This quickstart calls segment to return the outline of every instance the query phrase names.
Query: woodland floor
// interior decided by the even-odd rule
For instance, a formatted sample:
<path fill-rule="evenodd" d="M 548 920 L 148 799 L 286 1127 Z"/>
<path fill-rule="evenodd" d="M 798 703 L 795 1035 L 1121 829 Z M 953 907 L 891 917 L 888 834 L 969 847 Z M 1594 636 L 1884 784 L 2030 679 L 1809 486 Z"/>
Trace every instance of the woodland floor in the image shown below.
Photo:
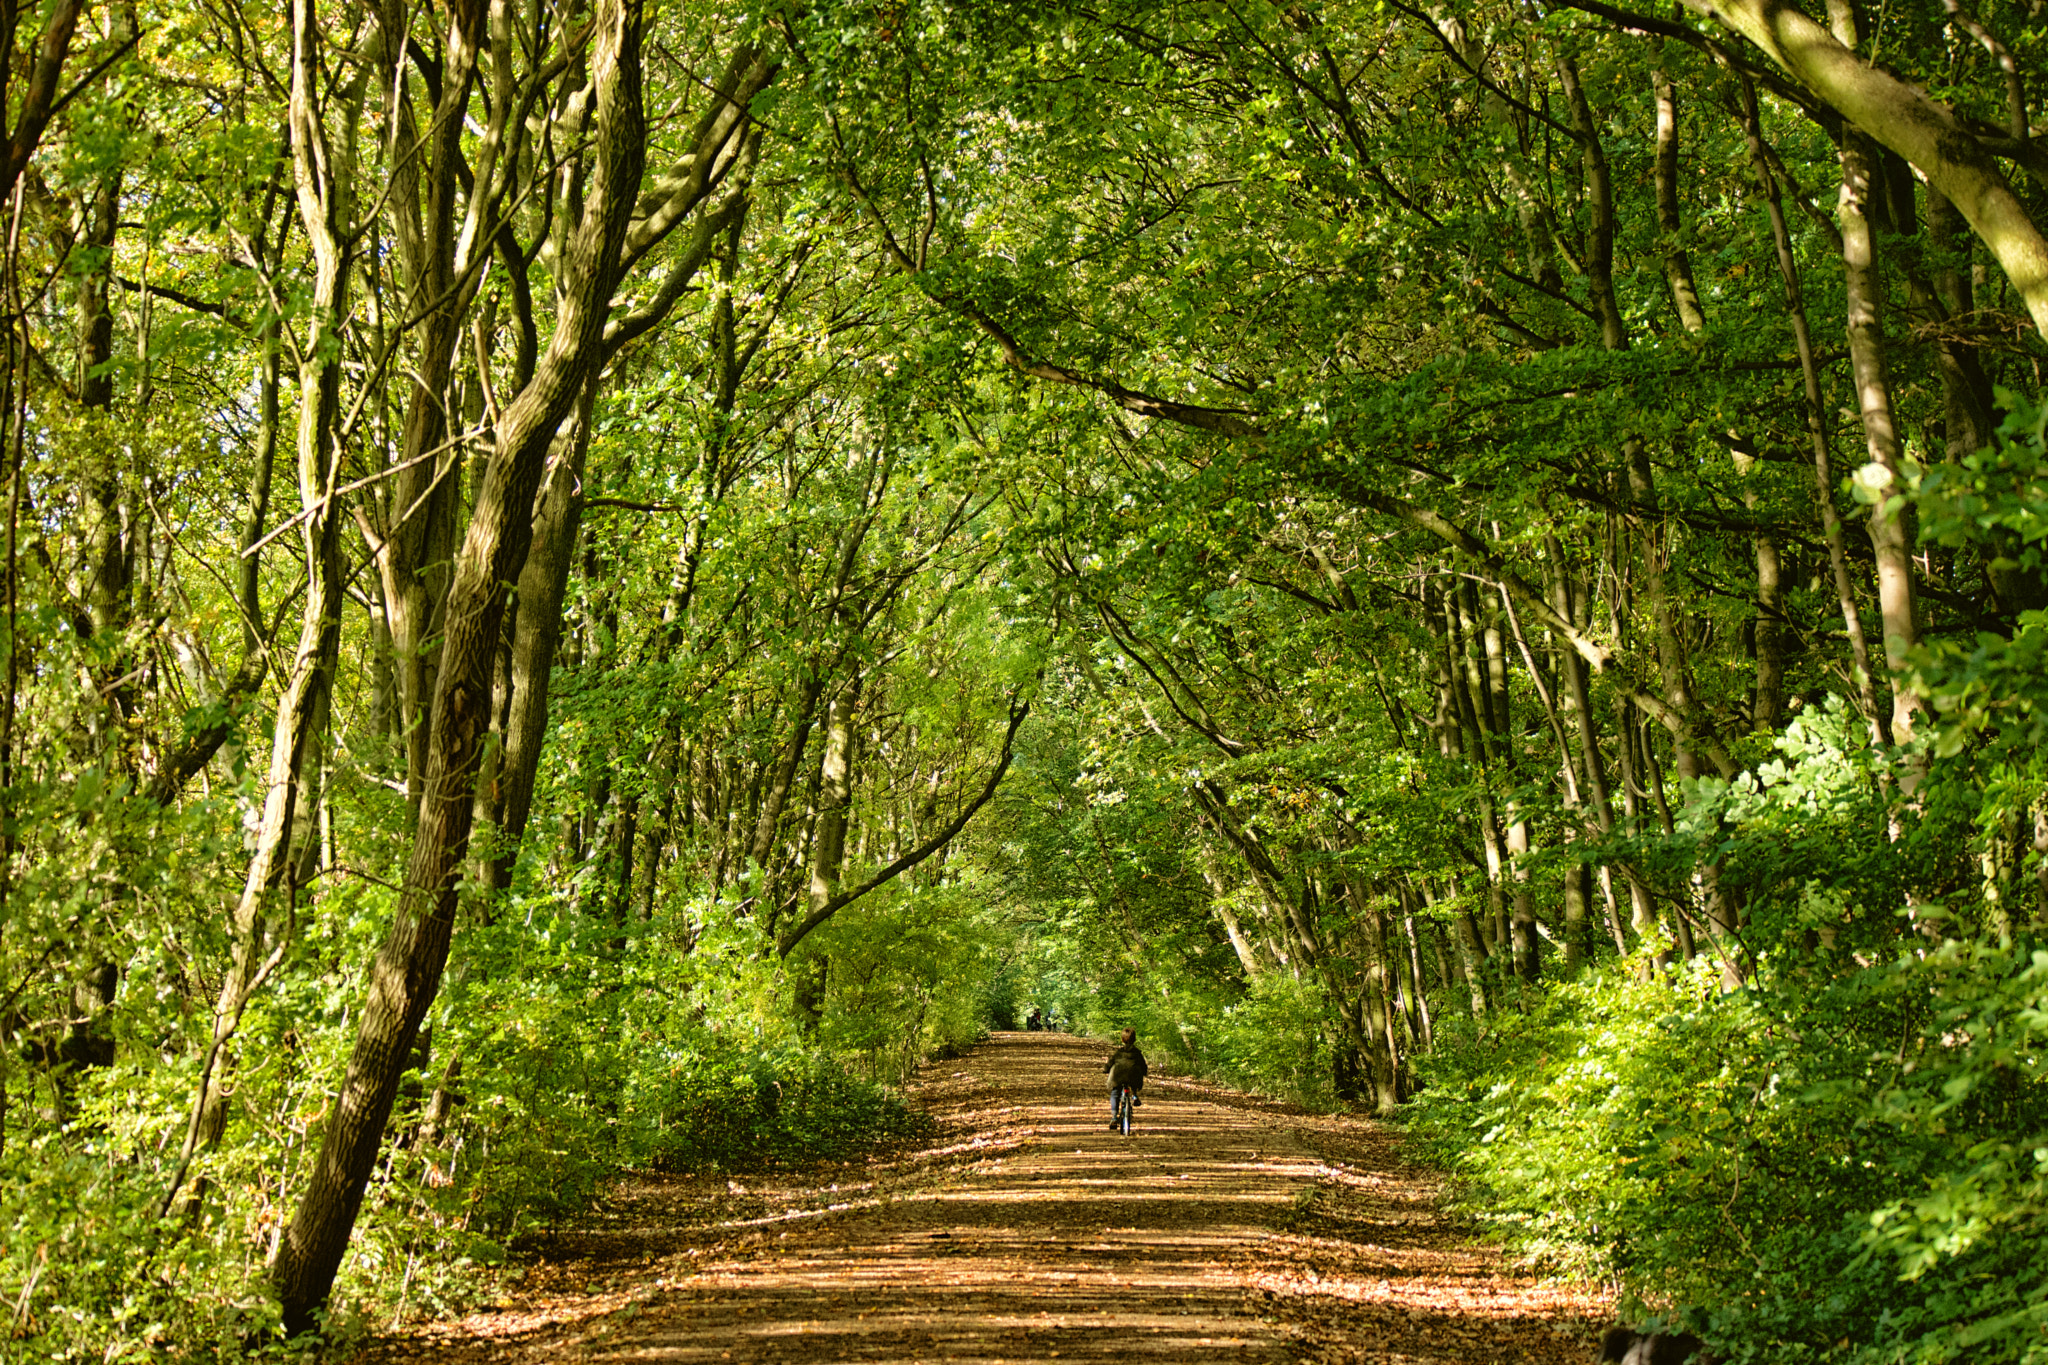
<path fill-rule="evenodd" d="M 357 1365 L 431 1361 L 508 1365 L 536 1362 L 963 1362 L 1111 1361 L 1590 1362 L 1607 1305 L 1599 1292 L 1521 1276 L 1439 1209 L 1439 1178 L 1401 1161 L 1394 1133 L 1369 1121 L 1327 1117 L 1154 1070 L 1129 1139 L 1108 1129 L 1100 1044 L 1060 1034 L 1000 1033 L 963 1058 L 925 1068 L 909 1093 L 943 1125 L 938 1142 L 861 1165 L 731 1180 L 647 1179 L 624 1183 L 586 1226 L 548 1238 L 502 1302 L 457 1321 L 423 1325 L 378 1341 Z"/>

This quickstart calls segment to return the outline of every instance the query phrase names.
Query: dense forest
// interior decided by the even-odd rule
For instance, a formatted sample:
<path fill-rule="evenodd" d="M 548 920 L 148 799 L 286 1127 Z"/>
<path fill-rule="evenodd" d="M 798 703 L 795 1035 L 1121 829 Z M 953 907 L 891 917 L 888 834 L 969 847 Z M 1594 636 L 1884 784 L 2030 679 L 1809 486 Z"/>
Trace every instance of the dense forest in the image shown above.
<path fill-rule="evenodd" d="M 803 1159 L 913 1125 L 890 1088 L 924 1057 L 1044 1009 L 1080 1032 L 1134 1025 L 1158 1057 L 1299 1101 L 1386 1114 L 1457 1177 L 1467 1211 L 1556 1274 L 1594 1277 L 1746 1361 L 2048 1361 L 2048 199 L 2042 10 L 2008 0 L 1687 0 L 1684 6 L 1232 0 L 290 0 L 8 0 L 0 9 L 5 604 L 0 609 L 0 1358 L 216 1358 L 461 1302 L 526 1230 L 573 1213 L 616 1171 Z"/>

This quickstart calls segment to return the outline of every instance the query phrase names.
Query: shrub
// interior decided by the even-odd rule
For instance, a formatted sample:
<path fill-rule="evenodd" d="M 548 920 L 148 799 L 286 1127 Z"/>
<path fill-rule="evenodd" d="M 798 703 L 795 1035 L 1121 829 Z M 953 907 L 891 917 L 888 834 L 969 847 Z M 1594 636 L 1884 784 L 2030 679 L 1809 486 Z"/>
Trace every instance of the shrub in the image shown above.
<path fill-rule="evenodd" d="M 1607 969 L 1552 990 L 1528 1017 L 1508 1020 L 1482 1044 L 1442 1051 L 1427 1063 L 1430 1085 L 1411 1113 L 1414 1133 L 1466 1176 L 1463 1205 L 1539 1261 L 1611 1277 L 1639 1304 L 1695 1304 L 1694 1324 L 1757 1360 L 2037 1361 L 2048 1357 L 2042 1264 L 2048 1263 L 2048 1084 L 2040 1059 L 2048 1021 L 2048 955 L 1950 943 L 1931 953 L 1911 951 L 1820 983 L 1804 972 L 1768 973 L 1754 989 L 1723 994 L 1703 963 L 1669 980 Z"/>

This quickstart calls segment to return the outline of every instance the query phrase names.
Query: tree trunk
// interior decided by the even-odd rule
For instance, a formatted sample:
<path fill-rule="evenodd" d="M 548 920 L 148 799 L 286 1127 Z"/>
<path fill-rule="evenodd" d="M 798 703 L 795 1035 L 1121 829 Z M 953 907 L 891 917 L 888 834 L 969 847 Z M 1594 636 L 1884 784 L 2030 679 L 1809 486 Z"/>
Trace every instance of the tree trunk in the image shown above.
<path fill-rule="evenodd" d="M 167 1214 L 186 1196 L 184 1183 L 196 1154 L 220 1138 L 226 1123 L 225 1053 L 251 997 L 285 952 L 297 912 L 298 878 L 313 828 L 314 790 L 324 761 L 318 742 L 327 722 L 345 593 L 340 540 L 342 513 L 332 497 L 343 454 L 336 433 L 340 415 L 341 337 L 352 268 L 343 182 L 353 174 L 354 146 L 333 149 L 312 105 L 311 4 L 302 2 L 294 11 L 295 56 L 291 143 L 301 218 L 314 254 L 314 273 L 308 334 L 301 352 L 296 458 L 304 520 L 300 529 L 308 583 L 299 640 L 277 704 L 263 803 L 245 882 L 231 925 L 231 958 L 214 1007 L 212 1035 L 201 1064 L 180 1157 L 162 1208 Z M 281 897 L 289 915 L 282 932 L 271 920 Z M 361 74 L 338 99 L 361 100 Z M 185 1206 L 188 1217 L 198 1212 L 197 1192 Z"/>
<path fill-rule="evenodd" d="M 1623 829 L 1631 838 L 1640 838 L 1643 832 L 1642 801 L 1645 795 L 1637 759 L 1636 726 L 1629 702 L 1624 698 L 1616 698 L 1616 728 L 1621 740 L 1618 746 L 1622 779 Z M 1639 940 L 1657 932 L 1659 925 L 1653 902 L 1646 887 L 1637 876 L 1629 875 L 1631 921 Z M 1662 967 L 1670 961 L 1669 953 L 1661 951 L 1655 956 L 1655 966 Z"/>
<path fill-rule="evenodd" d="M 859 706 L 863 677 L 858 674 L 827 705 L 820 783 L 818 820 L 811 844 L 806 916 L 820 914 L 838 892 L 844 864 L 854 778 L 855 714 Z M 792 970 L 795 987 L 793 1003 L 800 1026 L 814 1031 L 822 1017 L 825 966 L 822 954 L 814 954 L 809 963 L 798 963 Z"/>
<path fill-rule="evenodd" d="M 817 703 L 823 691 L 826 675 L 821 666 L 807 669 L 792 709 L 791 736 L 783 749 L 772 779 L 765 794 L 748 849 L 748 858 L 753 867 L 765 870 L 788 797 L 794 785 L 814 722 Z"/>
<path fill-rule="evenodd" d="M 1773 733 L 1782 722 L 1784 711 L 1784 606 L 1781 560 L 1775 535 L 1760 529 L 1753 537 L 1756 572 L 1756 586 L 1754 622 L 1755 682 L 1750 719 L 1755 730 Z M 1744 482 L 1743 501 L 1754 516 L 1760 509 L 1760 501 L 1753 486 L 1754 470 L 1738 471 Z"/>
<path fill-rule="evenodd" d="M 478 888 L 487 896 L 507 891 L 530 814 L 534 785 L 545 740 L 552 671 L 561 636 L 567 586 L 584 503 L 583 478 L 597 385 L 594 373 L 585 381 L 575 417 L 555 438 L 533 516 L 532 543 L 520 572 L 512 632 L 509 685 L 493 782 L 479 787 L 476 819 L 492 828 L 493 847 L 478 869 Z"/>
<path fill-rule="evenodd" d="M 1840 149 L 1842 176 L 1839 205 L 1850 358 L 1870 463 L 1877 468 L 1865 481 L 1875 493 L 1867 528 L 1874 553 L 1887 665 L 1894 678 L 1890 726 L 1894 742 L 1910 740 L 1919 703 L 1913 690 L 1899 681 L 1918 638 L 1911 536 L 1904 499 L 1901 452 L 1893 414 L 1882 323 L 1883 287 L 1868 208 L 1873 161 L 1868 141 L 1852 130 L 1845 130 Z"/>
<path fill-rule="evenodd" d="M 1854 32 L 1833 34 L 1785 0 L 1684 0 L 1688 7 L 1755 42 L 1772 60 L 1856 127 L 1904 158 L 1954 204 L 1991 251 L 2026 304 L 2038 332 L 2048 338 L 2048 244 L 1995 162 L 1945 105 L 1857 55 Z"/>
<path fill-rule="evenodd" d="M 1257 946 L 1246 937 L 1237 915 L 1230 904 L 1230 892 L 1223 878 L 1219 859 L 1213 841 L 1200 837 L 1197 844 L 1201 873 L 1211 892 L 1210 908 L 1223 927 L 1248 981 L 1257 981 L 1271 969 L 1259 955 Z"/>
<path fill-rule="evenodd" d="M 1609 836 L 1616 827 L 1608 774 L 1599 745 L 1585 662 L 1571 649 L 1561 645 L 1557 650 L 1558 668 L 1564 685 L 1562 711 L 1571 718 L 1585 788 L 1600 834 Z M 1546 535 L 1546 558 L 1552 569 L 1548 587 L 1558 614 L 1574 619 L 1579 613 L 1575 596 L 1583 598 L 1583 589 L 1575 595 L 1571 576 L 1565 570 L 1562 546 L 1555 535 Z M 1627 954 L 1627 943 L 1615 903 L 1610 872 L 1603 865 L 1601 880 L 1610 930 L 1619 954 Z"/>
<path fill-rule="evenodd" d="M 1679 747 L 1681 773 L 1693 775 L 1695 749 L 1702 750 L 1724 777 L 1734 777 L 1736 768 L 1695 700 L 1676 607 L 1668 589 L 1659 499 L 1646 445 L 1639 437 L 1623 438 L 1623 468 L 1643 546 L 1646 590 L 1649 598 L 1664 701 Z M 1603 348 L 1612 351 L 1627 349 L 1628 339 L 1613 282 L 1615 223 L 1611 176 L 1597 124 L 1571 58 L 1560 57 L 1557 70 L 1572 110 L 1574 131 L 1581 145 L 1591 217 L 1587 253 L 1588 284 Z"/>
<path fill-rule="evenodd" d="M 1921 270 L 1914 271 L 1914 290 L 1927 289 L 1922 309 L 1930 322 L 1944 323 L 1975 310 L 1968 270 L 1957 265 L 1969 261 L 1970 241 L 1946 198 L 1930 185 L 1926 192 L 1925 232 Z M 1973 348 L 1942 334 L 1937 339 L 1936 359 L 1944 390 L 1945 455 L 1956 461 L 1989 446 L 1995 432 L 1993 388 Z"/>
<path fill-rule="evenodd" d="M 1412 984 L 1412 991 L 1420 1032 L 1420 1050 L 1426 1053 L 1434 1049 L 1433 1023 L 1421 955 L 1420 940 L 1414 912 L 1414 891 L 1404 884 L 1402 895 L 1403 925 L 1407 941 L 1405 954 Z"/>
<path fill-rule="evenodd" d="M 551 443 L 601 354 L 603 330 L 641 178 L 645 151 L 640 54 L 642 16 L 638 0 L 604 0 L 595 17 L 591 48 L 594 141 L 580 219 L 564 229 L 562 286 L 555 330 L 532 379 L 502 412 L 448 595 L 445 637 L 433 704 L 426 778 L 418 825 L 393 925 L 375 961 L 347 1074 L 332 1108 L 307 1189 L 280 1244 L 272 1269 L 288 1332 L 312 1328 L 339 1268 L 417 1030 L 438 989 L 456 909 L 457 875 L 468 850 L 478 760 L 489 730 L 490 674 L 509 586 L 518 580 L 529 547 L 535 501 Z M 299 0 L 294 17 L 301 44 L 311 41 L 310 0 Z"/>
<path fill-rule="evenodd" d="M 1517 818 L 1507 828 L 1506 849 L 1511 886 L 1511 926 L 1513 959 L 1517 975 L 1525 982 L 1536 982 L 1541 972 L 1541 938 L 1538 931 L 1527 860 L 1530 854 L 1529 827 L 1526 820 Z"/>
<path fill-rule="evenodd" d="M 428 711 L 432 704 L 461 505 L 460 472 L 467 443 L 448 440 L 452 366 L 479 272 L 466 270 L 456 216 L 462 143 L 479 53 L 482 19 L 480 5 L 453 5 L 442 47 L 437 97 L 424 135 L 417 125 L 403 75 L 383 83 L 384 116 L 394 147 L 386 199 L 397 260 L 406 281 L 405 314 L 418 323 L 418 348 L 408 368 L 412 379 L 392 475 L 381 488 L 384 511 L 370 537 L 382 582 L 398 683 L 399 727 L 403 737 L 409 802 L 416 819 L 427 769 Z M 401 52 L 408 38 L 406 9 L 388 3 L 377 11 L 386 44 Z M 489 250 L 486 241 L 471 241 L 469 251 Z"/>
<path fill-rule="evenodd" d="M 1689 333 L 1699 333 L 1706 324 L 1689 255 L 1683 245 L 1678 191 L 1679 169 L 1676 90 L 1664 67 L 1665 43 L 1657 40 L 1659 64 L 1653 69 L 1652 79 L 1656 108 L 1655 181 L 1662 254 L 1668 286 L 1683 329 Z"/>
<path fill-rule="evenodd" d="M 1887 718 L 1879 712 L 1866 637 L 1848 566 L 1844 528 L 1834 502 L 1835 493 L 1818 363 L 1810 333 L 1801 280 L 1783 212 L 1781 192 L 1763 141 L 1754 86 L 1745 75 L 1742 81 L 1743 119 L 1753 171 L 1762 187 L 1781 278 L 1786 292 L 1787 310 L 1802 373 L 1805 421 L 1814 464 L 1818 510 L 1850 653 L 1851 676 L 1863 714 L 1880 740 L 1886 738 Z"/>

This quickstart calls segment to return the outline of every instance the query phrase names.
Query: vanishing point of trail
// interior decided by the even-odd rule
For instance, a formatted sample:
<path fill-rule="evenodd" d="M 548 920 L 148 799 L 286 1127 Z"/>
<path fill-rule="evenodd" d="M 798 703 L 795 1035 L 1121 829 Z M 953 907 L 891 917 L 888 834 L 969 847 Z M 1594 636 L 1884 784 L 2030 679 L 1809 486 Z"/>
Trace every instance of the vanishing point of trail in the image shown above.
<path fill-rule="evenodd" d="M 936 1146 L 880 1165 L 760 1182 L 656 1182 L 626 1187 L 591 1228 L 553 1238 L 519 1298 L 468 1318 L 382 1343 L 371 1360 L 670 1362 L 1071 1362 L 1148 1361 L 1581 1362 L 1590 1359 L 1605 1305 L 1597 1293 L 1519 1277 L 1438 1211 L 1435 1178 L 1400 1163 L 1391 1134 L 1371 1122 L 1323 1117 L 1155 1070 L 1130 1139 L 1108 1129 L 1101 1044 L 1057 1034 L 1000 1033 L 961 1059 L 926 1067 L 911 1094 L 946 1127 Z"/>

